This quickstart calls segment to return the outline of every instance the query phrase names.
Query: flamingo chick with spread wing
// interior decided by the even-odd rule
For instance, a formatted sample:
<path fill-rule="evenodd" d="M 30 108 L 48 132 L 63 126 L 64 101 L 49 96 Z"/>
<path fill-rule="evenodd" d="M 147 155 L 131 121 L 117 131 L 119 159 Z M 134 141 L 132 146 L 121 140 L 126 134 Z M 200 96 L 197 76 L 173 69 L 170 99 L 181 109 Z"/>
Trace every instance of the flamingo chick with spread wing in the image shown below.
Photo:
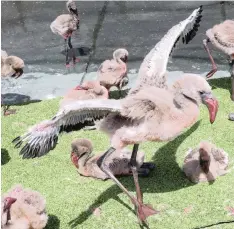
<path fill-rule="evenodd" d="M 161 39 L 145 58 L 139 70 L 140 75 L 136 88 L 133 88 L 125 98 L 121 100 L 93 100 L 79 101 L 69 104 L 62 109 L 51 119 L 34 126 L 24 135 L 13 140 L 17 147 L 20 147 L 23 142 L 27 142 L 20 152 L 24 158 L 29 158 L 42 156 L 54 148 L 57 142 L 60 129 L 64 126 L 104 117 L 100 124 L 100 129 L 110 136 L 111 146 L 102 156 L 97 162 L 99 166 L 128 196 L 136 208 L 138 218 L 140 222 L 145 221 L 148 216 L 158 212 L 149 205 L 143 204 L 143 200 L 138 180 L 136 158 L 139 144 L 146 141 L 171 141 L 182 133 L 184 129 L 191 126 L 197 121 L 199 114 L 199 106 L 202 102 L 208 107 L 211 124 L 215 121 L 217 110 L 218 112 L 218 103 L 216 99 L 212 94 L 211 88 L 207 81 L 199 75 L 187 74 L 175 82 L 173 86 L 167 89 L 156 86 L 165 80 L 165 74 L 169 56 L 176 43 L 180 40 L 187 44 L 195 35 L 198 28 L 201 17 L 202 7 L 199 7 L 186 19 L 170 29 L 166 35 Z M 105 162 L 110 155 L 116 150 L 120 150 L 127 146 L 127 145 L 134 145 L 130 161 L 130 164 L 136 188 L 137 199 L 131 195 L 128 191 L 111 172 Z M 145 71 L 143 75 L 143 68 Z"/>

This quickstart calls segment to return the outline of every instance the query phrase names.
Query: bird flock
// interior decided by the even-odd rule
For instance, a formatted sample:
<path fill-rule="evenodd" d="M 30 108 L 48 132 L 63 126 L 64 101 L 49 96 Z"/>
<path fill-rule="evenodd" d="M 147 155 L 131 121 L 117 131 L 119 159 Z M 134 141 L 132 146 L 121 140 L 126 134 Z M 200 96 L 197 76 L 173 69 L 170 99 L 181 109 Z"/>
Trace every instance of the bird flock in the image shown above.
<path fill-rule="evenodd" d="M 75 86 L 67 92 L 61 100 L 58 112 L 51 118 L 33 126 L 23 135 L 17 137 L 12 141 L 16 148 L 21 148 L 20 153 L 24 159 L 44 156 L 56 147 L 60 134 L 70 130 L 79 130 L 91 125 L 109 136 L 110 144 L 105 151 L 97 155 L 92 155 L 93 145 L 90 139 L 74 139 L 71 144 L 71 151 L 70 155 L 71 161 L 80 175 L 104 180 L 111 179 L 129 198 L 134 206 L 140 224 L 146 222 L 147 217 L 159 213 L 150 205 L 144 203 L 142 194 L 137 175 L 147 176 L 151 170 L 155 168 L 153 162 L 144 162 L 145 152 L 138 151 L 140 144 L 147 141 L 157 142 L 173 140 L 187 128 L 195 124 L 199 116 L 200 105 L 204 104 L 208 110 L 210 123 L 215 122 L 219 106 L 218 101 L 213 94 L 211 87 L 205 78 L 197 74 L 186 73 L 171 85 L 167 84 L 167 66 L 169 58 L 172 54 L 175 47 L 181 44 L 187 45 L 195 37 L 201 22 L 203 9 L 201 5 L 196 9 L 184 20 L 173 26 L 151 50 L 145 57 L 140 66 L 135 86 L 130 89 L 124 98 L 121 93 L 122 88 L 128 84 L 127 63 L 129 54 L 126 49 L 120 48 L 114 51 L 113 59 L 104 61 L 97 70 L 97 79 L 92 81 L 84 81 L 81 85 Z M 2 196 L 2 228 L 16 229 L 41 229 L 45 227 L 48 219 L 45 207 L 45 199 L 38 193 L 18 186 Z M 183 171 L 190 180 L 195 183 L 214 180 L 218 177 L 227 173 L 228 161 L 227 153 L 208 142 L 202 141 L 198 148 L 189 151 L 184 160 Z M 208 46 L 208 41 L 229 56 L 232 68 L 231 72 L 232 80 L 232 100 L 234 100 L 234 20 L 227 20 L 206 31 L 207 38 L 203 40 L 204 47 L 208 54 L 212 64 L 212 70 L 207 74 L 207 78 L 211 77 L 217 70 L 217 66 L 214 61 Z M 78 10 L 74 1 L 70 0 L 65 4 L 70 14 L 63 14 L 57 17 L 50 25 L 52 32 L 63 37 L 65 44 L 66 59 L 65 61 L 66 67 L 70 67 L 70 61 L 68 57 L 68 52 L 70 48 L 73 54 L 72 59 L 74 65 L 78 61 L 71 42 L 72 33 L 79 29 L 80 21 Z M 19 78 L 23 73 L 24 61 L 15 56 L 8 56 L 6 52 L 2 50 L 1 59 L 2 77 L 8 77 Z M 123 175 L 133 176 L 136 191 L 136 197 L 127 190 L 117 177 Z M 109 91 L 112 86 L 116 86 L 119 91 L 119 99 L 111 99 Z M 133 146 L 132 150 L 126 149 L 129 144 Z M 6 115 L 6 108 L 3 115 Z"/>

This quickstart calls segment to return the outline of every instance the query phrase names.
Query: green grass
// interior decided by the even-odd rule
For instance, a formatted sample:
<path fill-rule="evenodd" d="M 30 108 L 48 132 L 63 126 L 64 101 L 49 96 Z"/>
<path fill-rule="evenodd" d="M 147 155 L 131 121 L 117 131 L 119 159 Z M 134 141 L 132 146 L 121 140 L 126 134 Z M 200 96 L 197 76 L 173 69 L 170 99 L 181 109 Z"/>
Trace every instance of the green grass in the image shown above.
<path fill-rule="evenodd" d="M 23 106 L 16 106 L 17 114 L 2 118 L 2 192 L 6 192 L 12 185 L 20 183 L 24 186 L 37 190 L 47 198 L 47 210 L 50 217 L 46 229 L 64 229 L 71 228 L 68 223 L 72 221 L 76 228 L 111 228 L 118 229 L 122 228 L 131 229 L 139 228 L 132 204 L 126 196 L 109 180 L 105 182 L 79 176 L 70 162 L 70 144 L 73 138 L 86 137 L 93 141 L 96 153 L 103 151 L 109 147 L 108 139 L 104 134 L 96 131 L 80 131 L 62 135 L 56 148 L 47 155 L 41 158 L 22 160 L 18 154 L 19 149 L 15 149 L 11 143 L 13 138 L 24 133 L 28 127 L 45 119 L 51 118 L 57 112 L 59 99 L 44 101 Z M 196 185 L 188 181 L 181 171 L 181 167 L 185 153 L 189 147 L 196 147 L 202 139 L 211 141 L 229 153 L 230 161 L 229 169 L 234 167 L 234 123 L 227 120 L 228 113 L 234 110 L 234 105 L 231 101 L 228 90 L 231 84 L 229 79 L 210 81 L 214 92 L 220 103 L 219 112 L 216 121 L 212 126 L 209 122 L 208 111 L 203 105 L 201 108 L 200 121 L 173 141 L 166 143 L 145 143 L 140 145 L 140 149 L 146 151 L 146 159 L 156 162 L 157 167 L 148 178 L 140 178 L 140 182 L 144 195 L 144 201 L 153 205 L 154 208 L 160 210 L 160 214 L 148 218 L 149 228 L 166 229 L 188 229 L 215 223 L 219 221 L 234 220 L 225 207 L 230 206 L 234 207 L 234 177 L 233 172 L 219 178 L 212 184 L 204 183 Z M 135 191 L 132 177 L 121 178 L 121 182 L 135 195 Z M 212 227 L 229 229 L 234 228 L 234 224 L 225 224 Z M 97 207 L 101 208 L 100 216 L 96 216 L 91 211 Z M 184 213 L 184 209 L 192 206 L 189 213 Z"/>

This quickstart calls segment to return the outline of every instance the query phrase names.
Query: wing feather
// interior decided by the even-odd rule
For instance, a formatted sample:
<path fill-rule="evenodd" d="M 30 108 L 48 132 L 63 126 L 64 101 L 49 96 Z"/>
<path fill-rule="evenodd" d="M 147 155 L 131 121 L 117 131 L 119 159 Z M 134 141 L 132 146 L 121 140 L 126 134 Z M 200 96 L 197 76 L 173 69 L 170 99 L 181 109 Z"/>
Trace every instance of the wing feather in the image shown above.
<path fill-rule="evenodd" d="M 94 100 L 89 100 L 77 101 L 69 104 L 60 109 L 56 115 L 50 120 L 46 120 L 30 128 L 28 132 L 22 136 L 14 139 L 13 142 L 16 148 L 20 148 L 24 141 L 26 143 L 20 152 L 20 155 L 23 155 L 23 159 L 28 158 L 40 157 L 46 154 L 51 150 L 55 148 L 60 133 L 63 132 L 63 128 L 67 126 L 74 126 L 80 123 L 83 123 L 87 121 L 93 121 L 104 117 L 110 113 L 120 113 L 122 109 L 121 102 L 120 100 L 101 100 L 96 99 Z"/>
<path fill-rule="evenodd" d="M 186 44 L 192 40 L 198 30 L 199 24 L 201 20 L 202 7 L 201 5 L 198 9 L 194 10 L 192 14 L 188 18 L 176 25 L 171 28 L 167 33 L 155 46 L 146 56 L 143 61 L 140 67 L 138 75 L 138 80 L 135 88 L 130 91 L 130 93 L 137 90 L 144 85 L 155 86 L 162 88 L 167 88 L 166 81 L 166 77 L 165 75 L 169 57 L 171 54 L 175 46 L 181 41 Z"/>

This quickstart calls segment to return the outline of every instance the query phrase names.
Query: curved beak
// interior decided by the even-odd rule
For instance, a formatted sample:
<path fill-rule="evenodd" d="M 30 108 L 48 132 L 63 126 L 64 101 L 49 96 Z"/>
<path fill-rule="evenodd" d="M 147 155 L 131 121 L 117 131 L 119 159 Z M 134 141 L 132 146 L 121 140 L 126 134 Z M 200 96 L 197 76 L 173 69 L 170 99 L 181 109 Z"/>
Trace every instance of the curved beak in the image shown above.
<path fill-rule="evenodd" d="M 20 77 L 23 73 L 23 69 L 19 68 L 21 69 L 14 69 L 15 71 L 15 73 L 11 76 L 16 79 Z"/>
<path fill-rule="evenodd" d="M 202 102 L 206 105 L 209 111 L 210 121 L 211 124 L 215 121 L 219 106 L 218 101 L 212 94 L 213 93 L 204 93 L 203 95 L 202 93 L 201 99 L 202 97 Z"/>
<path fill-rule="evenodd" d="M 71 152 L 71 160 L 75 167 L 78 168 L 78 161 L 79 159 L 77 155 L 73 152 Z"/>
<path fill-rule="evenodd" d="M 6 203 L 4 207 L 4 211 L 5 211 L 11 207 L 11 205 L 18 199 L 11 197 L 7 197 L 6 199 L 5 197 Z"/>

